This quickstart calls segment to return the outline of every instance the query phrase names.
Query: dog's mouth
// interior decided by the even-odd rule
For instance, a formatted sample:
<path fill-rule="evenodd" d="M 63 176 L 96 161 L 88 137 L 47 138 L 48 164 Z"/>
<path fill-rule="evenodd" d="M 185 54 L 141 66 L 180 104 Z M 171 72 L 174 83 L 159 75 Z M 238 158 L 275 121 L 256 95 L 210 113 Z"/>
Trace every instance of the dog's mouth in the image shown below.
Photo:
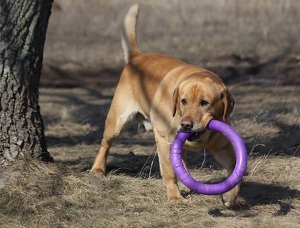
<path fill-rule="evenodd" d="M 204 133 L 207 131 L 203 130 L 199 132 L 193 132 L 191 136 L 190 137 L 189 136 L 187 140 L 191 142 L 195 142 L 201 139 L 201 138 L 204 134 Z"/>
<path fill-rule="evenodd" d="M 199 141 L 204 134 L 205 134 L 206 130 L 204 129 L 204 130 L 195 132 L 187 132 L 190 133 L 192 134 L 187 138 L 187 141 L 194 142 Z M 180 130 L 177 132 L 186 132 L 188 131 L 180 131 Z"/>

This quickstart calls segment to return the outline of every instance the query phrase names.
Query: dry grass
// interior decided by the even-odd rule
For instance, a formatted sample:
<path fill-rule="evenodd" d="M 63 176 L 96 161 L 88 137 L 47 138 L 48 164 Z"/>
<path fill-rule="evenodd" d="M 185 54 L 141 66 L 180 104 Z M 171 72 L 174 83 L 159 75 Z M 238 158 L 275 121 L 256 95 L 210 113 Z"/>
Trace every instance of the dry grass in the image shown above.
<path fill-rule="evenodd" d="M 98 148 L 105 118 L 123 62 L 123 56 L 119 39 L 121 20 L 132 1 L 60 0 L 52 16 L 45 53 L 45 65 L 40 93 L 40 104 L 45 123 L 49 150 L 55 160 L 55 164 L 44 164 L 25 159 L 1 170 L 0 178 L 0 227 L 296 227 L 300 226 L 300 148 L 299 57 L 300 51 L 298 21 L 299 4 L 294 0 L 240 1 L 215 0 L 189 1 L 142 1 L 139 29 L 140 44 L 143 50 L 163 52 L 186 60 L 194 64 L 207 66 L 217 71 L 228 84 L 236 102 L 235 110 L 232 116 L 232 125 L 244 138 L 249 154 L 248 168 L 237 204 L 233 209 L 226 209 L 222 204 L 219 196 L 207 196 L 191 193 L 181 185 L 187 202 L 180 204 L 167 203 L 165 192 L 159 171 L 152 133 L 147 132 L 137 135 L 135 125 L 123 134 L 112 148 L 108 160 L 109 173 L 105 179 L 88 174 Z M 188 153 L 189 166 L 194 177 L 202 181 L 208 181 L 223 178 L 225 173 L 208 153 Z"/>
<path fill-rule="evenodd" d="M 81 173 L 68 169 L 64 164 L 58 163 L 53 165 L 35 164 L 33 168 L 25 172 L 21 170 L 19 175 L 9 179 L 5 188 L 1 190 L 0 205 L 1 203 L 0 223 L 1 227 L 197 227 L 201 226 L 210 227 L 254 227 L 295 227 L 300 224 L 296 219 L 299 214 L 300 207 L 299 192 L 294 187 L 299 188 L 299 181 L 296 177 L 292 178 L 288 173 L 292 171 L 299 171 L 299 161 L 289 159 L 288 164 L 286 159 L 270 158 L 259 165 L 257 172 L 245 177 L 244 183 L 238 205 L 232 210 L 225 209 L 221 204 L 219 196 L 205 196 L 189 194 L 184 204 L 170 204 L 165 199 L 165 192 L 160 179 L 152 178 L 145 179 L 135 178 L 125 175 L 118 175 L 110 174 L 105 178 L 101 179 L 85 173 Z M 192 173 L 196 177 L 202 177 L 206 175 L 213 176 L 215 172 L 199 170 Z M 278 166 L 281 170 L 281 175 L 274 177 L 278 172 Z M 249 164 L 251 168 L 253 160 L 250 160 Z M 17 165 L 22 166 L 21 162 Z"/>

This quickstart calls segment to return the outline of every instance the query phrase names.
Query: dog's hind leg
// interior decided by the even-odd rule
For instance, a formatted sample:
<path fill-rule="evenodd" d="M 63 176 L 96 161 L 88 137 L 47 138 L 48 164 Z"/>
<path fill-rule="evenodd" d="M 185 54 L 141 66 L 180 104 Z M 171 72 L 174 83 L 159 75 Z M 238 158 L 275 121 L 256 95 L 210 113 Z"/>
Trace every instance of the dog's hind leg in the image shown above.
<path fill-rule="evenodd" d="M 105 122 L 105 126 L 103 134 L 103 138 L 100 145 L 100 148 L 93 165 L 91 169 L 91 173 L 100 174 L 104 175 L 106 171 L 107 155 L 108 157 L 109 150 L 115 140 L 120 134 L 130 121 L 134 118 L 136 114 L 135 107 L 127 101 L 120 96 L 116 95 L 116 93 L 114 97 L 109 111 Z"/>

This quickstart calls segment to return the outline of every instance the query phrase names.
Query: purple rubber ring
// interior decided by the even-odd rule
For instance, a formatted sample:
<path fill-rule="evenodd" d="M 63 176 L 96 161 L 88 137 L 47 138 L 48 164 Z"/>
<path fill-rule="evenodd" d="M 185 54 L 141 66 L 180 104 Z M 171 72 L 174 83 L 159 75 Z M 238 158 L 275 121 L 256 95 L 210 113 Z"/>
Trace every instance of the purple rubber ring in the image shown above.
<path fill-rule="evenodd" d="M 196 180 L 188 173 L 184 167 L 181 154 L 183 146 L 186 140 L 191 134 L 183 132 L 177 134 L 172 144 L 171 151 L 171 162 L 176 175 L 183 184 L 192 190 L 198 193 L 208 195 L 217 195 L 222 194 L 230 190 L 236 186 L 241 180 L 245 172 L 247 165 L 247 153 L 245 145 L 242 139 L 238 133 L 232 128 L 228 125 L 220 121 L 215 120 L 211 120 L 208 125 L 207 129 L 219 132 L 229 139 L 232 144 L 235 151 L 236 157 L 236 164 L 234 169 L 231 175 L 224 181 L 219 183 L 213 184 L 207 184 L 200 182 Z"/>

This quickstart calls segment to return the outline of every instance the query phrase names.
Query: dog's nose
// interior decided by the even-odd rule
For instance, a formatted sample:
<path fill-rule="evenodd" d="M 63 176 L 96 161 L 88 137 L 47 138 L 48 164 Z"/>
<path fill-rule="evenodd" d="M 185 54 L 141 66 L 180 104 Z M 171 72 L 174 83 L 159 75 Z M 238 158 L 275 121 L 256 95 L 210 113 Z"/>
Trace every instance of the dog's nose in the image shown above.
<path fill-rule="evenodd" d="M 183 130 L 185 130 L 190 131 L 193 127 L 193 122 L 191 120 L 187 119 L 183 119 L 181 122 L 181 126 Z"/>

